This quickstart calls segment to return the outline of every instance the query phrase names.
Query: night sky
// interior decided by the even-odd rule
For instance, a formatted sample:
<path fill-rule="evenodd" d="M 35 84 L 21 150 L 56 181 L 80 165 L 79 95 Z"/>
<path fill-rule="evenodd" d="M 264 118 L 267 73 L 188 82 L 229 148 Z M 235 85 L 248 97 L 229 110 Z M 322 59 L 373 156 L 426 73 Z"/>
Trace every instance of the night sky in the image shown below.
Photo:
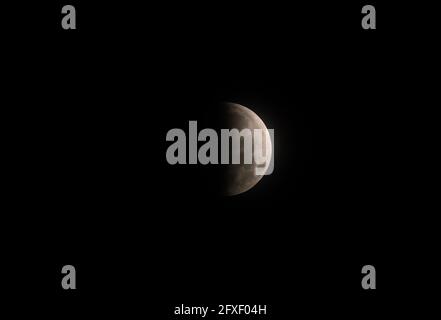
<path fill-rule="evenodd" d="M 402 106 L 416 101 L 406 70 L 409 34 L 400 33 L 396 19 L 404 9 L 377 3 L 377 31 L 361 29 L 361 7 L 366 3 L 290 2 L 205 2 L 148 4 L 72 1 L 77 10 L 77 30 L 63 30 L 60 25 L 62 4 L 50 3 L 37 8 L 46 17 L 31 29 L 23 28 L 28 37 L 18 57 L 24 77 L 11 80 L 27 92 L 16 95 L 16 104 L 21 106 L 16 118 L 23 157 L 18 157 L 25 196 L 17 201 L 18 211 L 33 213 L 26 219 L 35 248 L 26 260 L 38 262 L 42 284 L 31 291 L 52 301 L 50 312 L 61 318 L 76 318 L 80 315 L 171 318 L 175 304 L 267 304 L 271 311 L 269 319 L 286 319 L 304 315 L 311 317 L 369 318 L 394 314 L 384 310 L 395 305 L 390 299 L 403 293 L 403 266 L 416 263 L 410 252 L 420 254 L 408 234 L 412 219 L 406 212 L 417 206 L 408 187 L 407 163 L 402 161 L 409 135 L 407 116 Z M 166 160 L 166 132 L 175 127 L 187 131 L 189 120 L 197 120 L 201 130 L 213 115 L 212 108 L 221 101 L 237 102 L 254 110 L 275 133 L 275 171 L 246 193 L 232 197 L 221 197 L 214 192 L 218 186 L 217 167 L 197 165 L 169 165 Z M 62 265 L 71 264 L 77 268 L 77 291 L 65 291 L 60 287 Z M 361 290 L 361 267 L 370 263 L 377 268 L 378 290 Z"/>

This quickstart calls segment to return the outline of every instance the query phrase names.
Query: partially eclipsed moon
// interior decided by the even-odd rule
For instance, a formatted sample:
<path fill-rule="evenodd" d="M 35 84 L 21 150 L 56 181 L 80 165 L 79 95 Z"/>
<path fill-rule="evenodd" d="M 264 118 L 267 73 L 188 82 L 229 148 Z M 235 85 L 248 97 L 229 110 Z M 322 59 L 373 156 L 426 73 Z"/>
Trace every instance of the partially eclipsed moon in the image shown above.
<path fill-rule="evenodd" d="M 222 106 L 222 112 L 225 116 L 226 124 L 228 129 L 238 129 L 239 131 L 243 129 L 251 129 L 251 133 L 255 129 L 261 129 L 262 138 L 259 144 L 257 140 L 253 139 L 253 162 L 250 164 L 244 164 L 243 150 L 244 150 L 242 141 L 240 147 L 241 160 L 240 164 L 232 164 L 226 165 L 224 177 L 223 193 L 229 196 L 236 195 L 248 191 L 258 183 L 262 178 L 264 174 L 255 174 L 258 165 L 261 173 L 266 172 L 270 163 L 272 152 L 272 145 L 269 133 L 267 128 L 263 121 L 252 111 L 246 107 L 235 103 L 224 103 Z M 263 157 L 264 161 L 259 164 L 261 165 L 256 164 L 255 156 Z"/>

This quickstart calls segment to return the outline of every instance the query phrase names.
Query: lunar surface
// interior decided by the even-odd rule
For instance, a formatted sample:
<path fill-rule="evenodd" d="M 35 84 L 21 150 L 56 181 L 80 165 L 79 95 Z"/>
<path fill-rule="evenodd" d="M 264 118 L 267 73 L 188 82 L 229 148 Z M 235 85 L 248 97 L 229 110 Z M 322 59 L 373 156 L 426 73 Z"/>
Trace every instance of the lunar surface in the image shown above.
<path fill-rule="evenodd" d="M 253 129 L 261 129 L 261 134 L 262 138 L 259 144 L 253 137 L 253 146 L 252 150 L 253 154 L 253 160 L 251 164 L 244 164 L 244 150 L 243 139 L 241 139 L 240 149 L 241 159 L 240 164 L 231 164 L 225 165 L 223 176 L 222 193 L 228 196 L 238 195 L 251 189 L 263 178 L 263 174 L 256 174 L 256 168 L 259 166 L 261 173 L 265 173 L 268 168 L 272 154 L 272 148 L 270 136 L 267 128 L 263 121 L 253 111 L 242 105 L 234 103 L 222 103 L 221 108 L 226 129 L 238 129 L 239 131 L 247 128 L 254 132 Z M 264 157 L 260 164 L 257 164 L 255 160 L 256 153 Z M 233 147 L 230 142 L 230 152 Z"/>

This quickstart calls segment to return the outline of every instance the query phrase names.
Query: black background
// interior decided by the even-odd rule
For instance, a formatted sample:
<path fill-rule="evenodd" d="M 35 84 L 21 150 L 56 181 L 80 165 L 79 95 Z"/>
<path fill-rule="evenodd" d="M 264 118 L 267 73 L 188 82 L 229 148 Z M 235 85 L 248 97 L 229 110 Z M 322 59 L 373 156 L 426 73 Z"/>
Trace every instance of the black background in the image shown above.
<path fill-rule="evenodd" d="M 13 38 L 21 53 L 13 57 L 20 71 L 9 82 L 14 89 L 18 128 L 14 135 L 22 138 L 16 163 L 20 168 L 20 187 L 26 196 L 16 200 L 16 212 L 34 212 L 25 219 L 31 253 L 24 258 L 30 263 L 37 261 L 42 282 L 28 290 L 45 299 L 51 313 L 58 317 L 76 318 L 80 315 L 171 318 L 176 304 L 268 304 L 269 318 L 281 319 L 302 314 L 317 317 L 371 318 L 380 314 L 393 315 L 410 297 L 405 293 L 415 282 L 403 282 L 406 272 L 424 259 L 424 249 L 415 243 L 408 226 L 418 223 L 405 213 L 419 205 L 409 187 L 408 161 L 404 159 L 409 141 L 409 119 L 413 113 L 402 107 L 416 100 L 415 87 L 408 71 L 414 67 L 409 58 L 416 30 L 402 27 L 408 17 L 403 7 L 373 3 L 377 10 L 377 31 L 361 29 L 361 3 L 229 2 L 206 2 L 146 4 L 123 2 L 71 2 L 77 9 L 77 30 L 61 29 L 62 3 L 34 4 L 24 16 L 33 16 L 20 26 L 26 36 Z M 165 158 L 167 131 L 172 128 L 187 128 L 189 119 L 203 121 L 217 101 L 232 101 L 251 107 L 275 133 L 275 170 L 247 193 L 226 199 L 212 194 L 215 182 L 208 167 L 168 165 Z M 377 267 L 377 291 L 361 290 L 361 267 L 367 263 Z M 61 287 L 61 267 L 69 263 L 77 268 L 77 291 L 64 291 Z"/>

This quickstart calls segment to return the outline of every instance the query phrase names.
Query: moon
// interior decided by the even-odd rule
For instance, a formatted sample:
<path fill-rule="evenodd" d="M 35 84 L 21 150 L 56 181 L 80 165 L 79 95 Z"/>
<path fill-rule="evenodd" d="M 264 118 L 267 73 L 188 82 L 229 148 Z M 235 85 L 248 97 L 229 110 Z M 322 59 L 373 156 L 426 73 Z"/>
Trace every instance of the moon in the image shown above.
<path fill-rule="evenodd" d="M 226 126 L 225 128 L 242 130 L 243 129 L 251 129 L 252 134 L 254 129 L 261 129 L 262 134 L 262 138 L 260 142 L 253 137 L 253 160 L 251 164 L 244 164 L 244 159 L 243 155 L 244 151 L 243 142 L 240 143 L 240 153 L 241 157 L 240 164 L 226 164 L 223 173 L 222 193 L 227 196 L 234 196 L 246 192 L 255 186 L 263 177 L 270 163 L 272 154 L 272 143 L 269 132 L 265 124 L 259 116 L 247 107 L 236 103 L 227 102 L 221 104 L 222 115 Z M 255 160 L 258 155 L 265 160 L 258 165 Z M 261 174 L 256 173 L 256 167 L 260 167 Z"/>

